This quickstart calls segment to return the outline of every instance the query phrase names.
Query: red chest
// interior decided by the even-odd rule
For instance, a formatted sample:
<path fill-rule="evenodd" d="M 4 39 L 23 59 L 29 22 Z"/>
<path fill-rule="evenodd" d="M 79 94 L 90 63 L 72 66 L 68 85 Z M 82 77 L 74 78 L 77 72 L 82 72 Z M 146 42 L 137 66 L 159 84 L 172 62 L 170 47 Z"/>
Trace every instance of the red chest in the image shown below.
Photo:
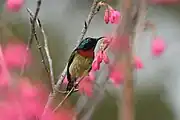
<path fill-rule="evenodd" d="M 77 51 L 79 54 L 85 57 L 94 57 L 94 50 L 92 49 L 87 51 L 79 50 Z"/>

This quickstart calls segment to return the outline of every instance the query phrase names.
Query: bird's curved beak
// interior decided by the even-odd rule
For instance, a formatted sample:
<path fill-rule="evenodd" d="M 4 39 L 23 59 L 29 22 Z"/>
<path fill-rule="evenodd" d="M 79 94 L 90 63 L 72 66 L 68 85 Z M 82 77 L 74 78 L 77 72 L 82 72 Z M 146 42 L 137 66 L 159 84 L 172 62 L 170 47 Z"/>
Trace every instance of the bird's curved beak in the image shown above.
<path fill-rule="evenodd" d="M 106 38 L 104 37 L 100 37 L 96 39 L 98 41 L 102 39 L 102 38 Z"/>

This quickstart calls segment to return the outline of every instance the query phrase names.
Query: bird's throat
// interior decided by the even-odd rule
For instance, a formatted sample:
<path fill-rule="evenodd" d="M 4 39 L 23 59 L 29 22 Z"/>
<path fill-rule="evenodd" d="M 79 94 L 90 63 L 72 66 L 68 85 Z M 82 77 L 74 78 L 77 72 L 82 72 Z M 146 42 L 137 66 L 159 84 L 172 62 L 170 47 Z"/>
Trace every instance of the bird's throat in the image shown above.
<path fill-rule="evenodd" d="M 94 50 L 92 49 L 87 51 L 82 50 L 78 50 L 78 53 L 82 56 L 87 57 L 91 57 L 89 58 L 94 57 Z"/>

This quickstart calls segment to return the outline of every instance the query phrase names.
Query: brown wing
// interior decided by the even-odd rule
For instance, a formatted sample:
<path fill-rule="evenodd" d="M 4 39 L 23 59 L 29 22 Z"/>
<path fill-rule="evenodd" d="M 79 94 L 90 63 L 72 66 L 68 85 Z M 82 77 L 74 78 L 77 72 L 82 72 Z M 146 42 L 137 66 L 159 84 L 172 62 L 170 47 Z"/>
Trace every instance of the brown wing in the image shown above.
<path fill-rule="evenodd" d="M 91 66 L 93 59 L 94 58 L 90 58 L 84 57 L 78 54 L 76 54 L 73 60 L 73 61 L 70 66 L 69 71 L 71 75 L 72 78 L 78 78 L 84 76 L 82 75 L 87 75 L 88 73 L 88 71 Z"/>

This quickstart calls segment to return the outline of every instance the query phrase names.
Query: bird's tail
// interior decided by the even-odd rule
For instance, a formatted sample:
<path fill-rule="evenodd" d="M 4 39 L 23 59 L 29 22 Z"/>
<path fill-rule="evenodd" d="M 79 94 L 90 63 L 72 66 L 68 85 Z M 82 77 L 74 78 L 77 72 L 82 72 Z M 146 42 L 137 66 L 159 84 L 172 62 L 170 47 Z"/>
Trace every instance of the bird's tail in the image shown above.
<path fill-rule="evenodd" d="M 66 89 L 66 91 L 69 91 L 74 87 L 76 79 L 70 79 L 72 80 L 68 82 Z"/>

